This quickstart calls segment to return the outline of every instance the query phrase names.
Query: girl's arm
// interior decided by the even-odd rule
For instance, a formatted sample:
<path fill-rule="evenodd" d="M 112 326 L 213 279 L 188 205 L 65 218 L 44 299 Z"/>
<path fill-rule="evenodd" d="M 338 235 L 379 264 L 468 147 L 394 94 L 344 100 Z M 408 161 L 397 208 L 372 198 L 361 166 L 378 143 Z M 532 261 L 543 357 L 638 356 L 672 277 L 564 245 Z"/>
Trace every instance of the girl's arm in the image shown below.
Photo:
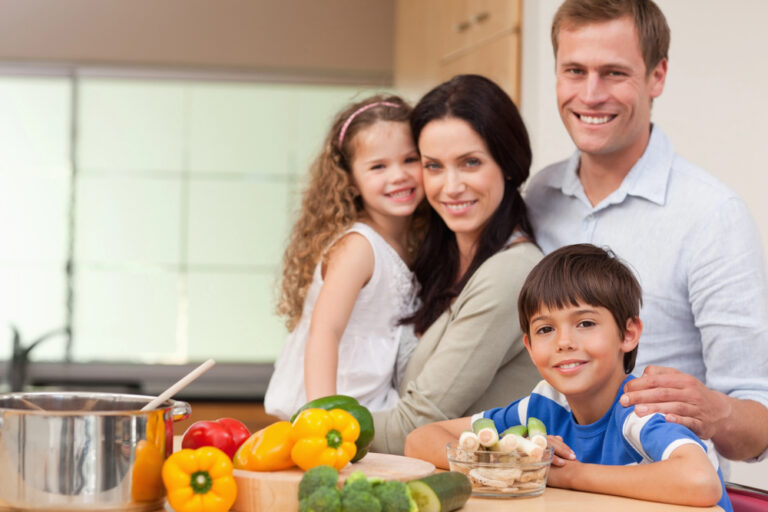
<path fill-rule="evenodd" d="M 552 466 L 548 477 L 547 485 L 557 487 L 615 495 L 645 500 L 692 506 L 712 506 L 718 503 L 722 494 L 722 486 L 717 473 L 702 448 L 694 444 L 684 444 L 674 450 L 668 459 L 654 463 L 620 466 L 581 463 L 577 461 L 566 461 L 562 467 Z"/>
<path fill-rule="evenodd" d="M 406 456 L 422 459 L 432 463 L 438 468 L 449 469 L 446 450 L 447 443 L 457 441 L 462 432 L 471 429 L 471 417 L 466 417 L 432 423 L 422 426 L 412 431 L 406 438 L 404 452 Z"/>
<path fill-rule="evenodd" d="M 308 339 L 306 344 L 304 370 L 306 397 L 308 401 L 324 396 L 336 394 L 336 384 L 339 342 L 345 329 L 359 292 L 372 277 L 374 266 L 374 254 L 370 243 L 360 234 L 350 233 L 337 242 L 332 248 L 325 268 L 323 284 L 319 293 L 311 319 Z"/>

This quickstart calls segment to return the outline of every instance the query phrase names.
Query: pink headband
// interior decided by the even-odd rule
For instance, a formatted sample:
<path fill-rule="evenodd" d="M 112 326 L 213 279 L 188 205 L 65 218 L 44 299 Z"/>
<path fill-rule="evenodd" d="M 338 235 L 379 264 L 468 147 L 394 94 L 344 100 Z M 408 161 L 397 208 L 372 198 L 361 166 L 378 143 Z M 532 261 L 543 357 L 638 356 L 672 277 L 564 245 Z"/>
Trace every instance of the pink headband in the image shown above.
<path fill-rule="evenodd" d="M 374 107 L 381 105 L 390 107 L 394 108 L 398 108 L 400 105 L 390 102 L 375 102 L 363 106 L 351 114 L 345 122 L 340 131 L 338 142 L 339 149 L 341 149 L 343 140 L 346 132 L 349 126 L 355 117 L 361 113 Z"/>

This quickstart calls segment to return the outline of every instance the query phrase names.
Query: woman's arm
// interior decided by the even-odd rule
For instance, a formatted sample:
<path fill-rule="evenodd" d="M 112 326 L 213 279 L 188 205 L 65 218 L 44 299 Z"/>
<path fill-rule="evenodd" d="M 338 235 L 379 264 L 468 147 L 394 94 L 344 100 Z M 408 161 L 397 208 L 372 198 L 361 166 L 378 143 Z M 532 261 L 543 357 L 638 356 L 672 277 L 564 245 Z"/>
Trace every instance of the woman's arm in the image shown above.
<path fill-rule="evenodd" d="M 462 432 L 471 429 L 471 417 L 463 417 L 455 419 L 428 424 L 415 429 L 407 436 L 405 444 L 405 455 L 411 457 L 422 459 L 432 463 L 438 468 L 449 469 L 446 450 L 446 446 L 449 442 L 457 441 Z"/>
<path fill-rule="evenodd" d="M 370 243 L 360 234 L 350 233 L 337 242 L 330 251 L 324 274 L 323 284 L 319 293 L 312 316 L 305 350 L 304 367 L 305 387 L 307 400 L 335 394 L 338 362 L 338 346 L 360 291 L 371 278 L 374 267 L 374 254 Z"/>
<path fill-rule="evenodd" d="M 530 367 L 531 382 L 514 397 L 505 391 L 516 387 L 514 383 L 503 382 L 500 389 L 489 390 L 501 367 L 517 353 L 524 352 L 521 333 L 517 317 L 517 296 L 528 272 L 541 259 L 541 254 L 533 244 L 520 244 L 497 254 L 490 258 L 477 270 L 451 308 L 453 313 L 445 327 L 440 318 L 422 337 L 412 357 L 406 372 L 407 381 L 401 388 L 401 399 L 396 408 L 373 413 L 376 433 L 372 449 L 379 452 L 403 454 L 406 435 L 419 426 L 429 423 L 464 416 L 478 411 L 468 411 L 485 394 L 491 392 L 500 397 L 496 406 L 501 406 L 528 393 L 537 380 L 535 369 Z"/>
<path fill-rule="evenodd" d="M 690 443 L 676 448 L 666 460 L 645 464 L 618 466 L 581 463 L 577 461 L 566 461 L 562 467 L 552 466 L 549 473 L 547 485 L 551 486 L 674 504 L 697 506 L 712 506 L 718 503 L 722 494 L 722 486 L 718 475 L 703 449 L 698 445 Z"/>

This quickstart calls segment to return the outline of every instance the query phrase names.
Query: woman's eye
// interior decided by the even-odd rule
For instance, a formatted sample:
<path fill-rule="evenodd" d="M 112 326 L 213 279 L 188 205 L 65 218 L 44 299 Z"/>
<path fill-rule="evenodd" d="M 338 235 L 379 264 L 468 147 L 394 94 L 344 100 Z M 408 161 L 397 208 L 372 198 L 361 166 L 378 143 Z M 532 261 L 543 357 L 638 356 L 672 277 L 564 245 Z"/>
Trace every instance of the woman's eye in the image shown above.
<path fill-rule="evenodd" d="M 480 165 L 481 163 L 480 159 L 476 158 L 468 158 L 465 162 L 466 165 L 470 167 L 476 167 Z"/>
<path fill-rule="evenodd" d="M 433 162 L 426 162 L 422 164 L 424 169 L 435 170 L 441 169 L 440 168 L 439 164 Z"/>

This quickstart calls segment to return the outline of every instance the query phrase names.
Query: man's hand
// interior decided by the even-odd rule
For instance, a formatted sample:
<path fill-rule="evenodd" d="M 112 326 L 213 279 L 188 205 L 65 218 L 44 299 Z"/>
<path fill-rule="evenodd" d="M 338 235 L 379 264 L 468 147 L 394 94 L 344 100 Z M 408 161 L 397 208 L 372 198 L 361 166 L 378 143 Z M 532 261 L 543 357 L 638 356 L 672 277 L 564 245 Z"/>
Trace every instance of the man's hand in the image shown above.
<path fill-rule="evenodd" d="M 708 388 L 696 378 L 672 368 L 657 366 L 647 366 L 641 377 L 629 381 L 625 386 L 620 401 L 624 407 L 635 405 L 635 411 L 640 417 L 657 412 L 664 414 L 667 421 L 684 425 L 703 439 L 710 439 L 716 436 L 723 427 L 731 413 L 731 399 L 726 395 Z"/>

